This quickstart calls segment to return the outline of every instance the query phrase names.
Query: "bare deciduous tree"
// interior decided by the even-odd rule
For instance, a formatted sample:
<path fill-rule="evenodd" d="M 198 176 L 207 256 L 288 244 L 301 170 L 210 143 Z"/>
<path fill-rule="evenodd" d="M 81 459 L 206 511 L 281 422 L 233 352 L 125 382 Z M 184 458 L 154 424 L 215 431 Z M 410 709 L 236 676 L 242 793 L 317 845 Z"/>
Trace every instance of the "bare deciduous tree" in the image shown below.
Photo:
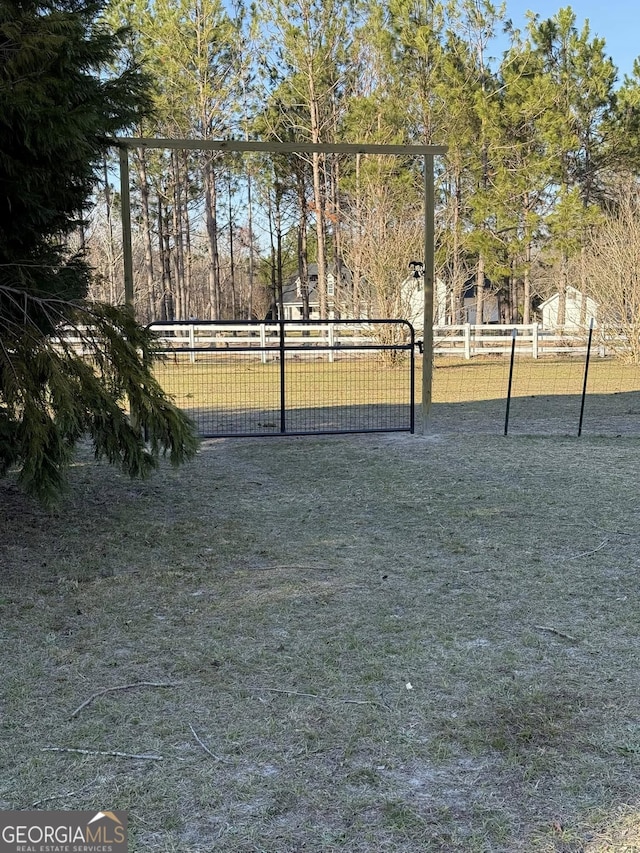
<path fill-rule="evenodd" d="M 609 347 L 614 347 L 625 360 L 640 364 L 640 197 L 637 191 L 625 191 L 615 214 L 607 218 L 602 226 L 593 234 L 585 256 L 585 266 L 589 282 L 587 292 L 598 304 L 598 317 L 601 330 L 612 338 L 608 341 Z"/>

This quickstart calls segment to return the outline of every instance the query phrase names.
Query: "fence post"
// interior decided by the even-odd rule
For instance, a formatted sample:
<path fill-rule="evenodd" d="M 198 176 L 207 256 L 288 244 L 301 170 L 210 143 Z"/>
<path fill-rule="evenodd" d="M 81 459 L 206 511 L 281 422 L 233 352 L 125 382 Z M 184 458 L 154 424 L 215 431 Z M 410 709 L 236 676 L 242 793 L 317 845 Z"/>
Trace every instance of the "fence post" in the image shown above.
<path fill-rule="evenodd" d="M 538 323 L 534 323 L 532 327 L 532 355 L 533 359 L 538 359 L 539 355 L 539 341 L 538 334 L 539 328 Z"/>
<path fill-rule="evenodd" d="M 192 364 L 195 363 L 195 327 L 193 323 L 188 326 L 190 354 L 190 361 Z"/>
<path fill-rule="evenodd" d="M 590 322 L 584 373 L 579 421 L 578 432 L 578 437 L 580 437 L 582 433 L 582 428 L 587 387 L 589 366 L 593 332 L 594 321 L 592 317 Z"/>
<path fill-rule="evenodd" d="M 334 363 L 334 349 L 333 349 L 335 341 L 335 328 L 333 323 L 329 323 L 327 329 L 328 335 L 329 357 L 329 363 Z"/>
<path fill-rule="evenodd" d="M 279 346 L 280 368 L 280 434 L 286 433 L 286 372 L 285 360 L 286 356 L 285 341 L 285 322 L 281 319 L 279 322 Z"/>
<path fill-rule="evenodd" d="M 512 335 L 510 361 L 507 395 L 504 428 L 504 436 L 507 436 L 508 432 L 509 419 L 511 399 L 515 356 L 517 330 L 514 326 L 512 330 Z"/>
<path fill-rule="evenodd" d="M 467 361 L 471 358 L 471 324 L 467 322 L 464 326 L 464 357 Z"/>
<path fill-rule="evenodd" d="M 265 323 L 261 323 L 259 327 L 260 338 L 261 356 L 261 364 L 267 364 L 266 339 L 266 327 Z"/>

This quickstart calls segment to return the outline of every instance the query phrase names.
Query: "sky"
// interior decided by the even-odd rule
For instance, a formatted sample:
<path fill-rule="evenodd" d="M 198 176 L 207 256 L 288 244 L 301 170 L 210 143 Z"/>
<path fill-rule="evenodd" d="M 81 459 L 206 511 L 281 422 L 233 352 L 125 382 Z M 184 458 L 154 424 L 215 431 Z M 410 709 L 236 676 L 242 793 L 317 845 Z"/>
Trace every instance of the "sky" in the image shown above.
<path fill-rule="evenodd" d="M 570 5 L 576 16 L 576 26 L 580 30 L 585 20 L 589 20 L 591 34 L 604 38 L 606 42 L 605 50 L 619 70 L 619 82 L 622 82 L 624 75 L 632 72 L 634 59 L 640 55 L 640 0 L 550 0 L 506 0 L 506 16 L 510 18 L 517 29 L 524 31 L 527 23 L 526 12 L 530 10 L 539 14 L 541 19 L 552 17 L 559 9 Z"/>

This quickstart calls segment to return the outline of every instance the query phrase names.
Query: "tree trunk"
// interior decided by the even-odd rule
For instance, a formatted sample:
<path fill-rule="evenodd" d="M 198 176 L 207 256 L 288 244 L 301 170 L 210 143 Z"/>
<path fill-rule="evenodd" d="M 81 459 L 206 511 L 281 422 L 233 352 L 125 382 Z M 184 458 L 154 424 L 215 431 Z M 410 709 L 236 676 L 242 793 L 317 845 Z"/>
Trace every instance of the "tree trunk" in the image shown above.
<path fill-rule="evenodd" d="M 566 301 L 569 275 L 568 270 L 569 261 L 567 252 L 563 251 L 561 263 L 561 271 L 558 306 L 557 319 L 557 326 L 562 327 L 566 324 Z"/>
<path fill-rule="evenodd" d="M 248 216 L 248 241 L 249 245 L 248 250 L 248 291 L 247 314 L 247 319 L 252 320 L 254 315 L 253 300 L 254 274 L 253 243 L 253 222 L 252 199 L 252 181 L 250 169 L 248 170 L 247 177 L 247 194 Z"/>
<path fill-rule="evenodd" d="M 340 161 L 338 156 L 334 155 L 332 159 L 331 182 L 331 203 L 333 248 L 335 275 L 334 294 L 335 316 L 340 317 L 344 302 L 344 295 L 342 291 L 343 280 L 342 267 L 342 250 L 340 224 L 340 195 L 339 191 L 340 173 Z"/>
<path fill-rule="evenodd" d="M 198 316 L 198 312 L 196 307 L 193 303 L 194 296 L 192 292 L 191 257 L 191 233 L 188 204 L 189 192 L 189 168 L 187 151 L 184 151 L 183 158 L 184 202 L 181 209 L 181 234 L 183 235 L 184 247 L 184 276 L 185 300 L 185 317 Z"/>
<path fill-rule="evenodd" d="M 234 241 L 234 229 L 232 199 L 232 185 L 231 174 L 229 171 L 228 178 L 228 216 L 229 238 L 230 266 L 230 279 L 229 279 L 231 295 L 231 319 L 239 319 L 237 304 L 235 272 Z"/>
<path fill-rule="evenodd" d="M 580 251 L 580 274 L 581 286 L 580 290 L 581 294 L 581 303 L 579 321 L 581 327 L 586 327 L 587 323 L 587 284 L 586 261 L 586 247 L 583 239 L 583 244 Z"/>
<path fill-rule="evenodd" d="M 276 252 L 274 238 L 274 234 L 273 219 L 270 210 L 269 223 L 270 249 L 271 262 L 270 267 L 270 306 L 267 319 L 274 320 L 278 320 L 278 303 L 277 294 L 276 271 Z"/>
<path fill-rule="evenodd" d="M 158 242 L 162 274 L 162 305 L 161 318 L 163 322 L 172 322 L 174 319 L 174 302 L 172 290 L 171 273 L 171 257 L 167 218 L 164 210 L 164 206 L 159 195 L 158 200 Z"/>
<path fill-rule="evenodd" d="M 154 323 L 158 318 L 156 291 L 154 277 L 153 254 L 151 232 L 151 223 L 149 197 L 149 187 L 146 166 L 145 149 L 138 149 L 135 161 L 137 163 L 141 196 L 142 234 L 143 243 L 145 275 L 147 288 L 147 295 L 149 315 L 149 321 Z"/>
<path fill-rule="evenodd" d="M 352 273 L 353 277 L 351 295 L 353 317 L 357 319 L 362 316 L 361 301 L 362 253 L 362 203 L 361 180 L 361 165 L 362 155 L 357 153 L 355 166 L 356 170 L 356 197 L 355 204 L 356 208 L 357 248 L 355 254 Z"/>
<path fill-rule="evenodd" d="M 485 262 L 483 253 L 481 251 L 478 260 L 476 279 L 476 324 L 482 325 L 484 321 L 484 294 L 485 272 Z"/>
<path fill-rule="evenodd" d="M 176 300 L 175 306 L 177 319 L 186 319 L 186 297 L 184 275 L 184 245 L 182 229 L 182 191 L 178 152 L 172 150 L 171 159 L 173 182 L 172 224 L 174 248 L 174 276 Z"/>
<path fill-rule="evenodd" d="M 282 205 L 283 189 L 280 183 L 276 181 L 275 192 L 275 209 L 274 213 L 275 217 L 276 253 L 276 277 L 275 282 L 278 311 L 278 316 L 280 320 L 285 320 L 283 293 L 283 260 L 282 245 L 283 241 L 282 220 Z"/>
<path fill-rule="evenodd" d="M 460 324 L 463 320 L 463 303 L 464 279 L 463 266 L 461 260 L 461 240 L 460 236 L 461 222 L 462 189 L 460 175 L 454 176 L 453 214 L 452 231 L 453 240 L 452 253 L 452 279 L 451 298 L 450 321 L 452 325 Z"/>
<path fill-rule="evenodd" d="M 528 326 L 531 322 L 531 283 L 530 276 L 531 254 L 531 243 L 527 242 L 525 253 L 525 265 L 523 277 L 523 323 Z"/>
<path fill-rule="evenodd" d="M 113 305 L 117 304 L 118 299 L 117 295 L 115 275 L 115 258 L 113 228 L 113 205 L 108 173 L 108 166 L 106 157 L 103 158 L 104 180 L 104 192 L 106 213 L 107 231 L 107 239 L 106 254 L 109 289 L 109 302 Z"/>
<path fill-rule="evenodd" d="M 209 264 L 208 282 L 209 286 L 209 308 L 210 320 L 220 320 L 220 278 L 217 230 L 217 216 L 216 211 L 217 193 L 215 172 L 211 156 L 206 156 L 204 174 L 205 192 L 206 226 L 208 242 Z"/>
<path fill-rule="evenodd" d="M 309 292 L 307 232 L 308 223 L 306 189 L 303 174 L 298 170 L 296 174 L 296 185 L 299 213 L 299 219 L 297 235 L 298 267 L 298 273 L 302 303 L 302 320 L 306 322 L 310 319 Z"/>
<path fill-rule="evenodd" d="M 328 310 L 327 301 L 326 256 L 324 218 L 324 207 L 321 186 L 321 156 L 317 151 L 312 154 L 314 197 L 316 220 L 317 254 L 317 266 L 318 274 L 317 289 L 319 305 L 319 319 L 326 319 Z"/>
<path fill-rule="evenodd" d="M 509 283 L 510 281 L 510 312 L 511 322 L 517 324 L 519 320 L 519 280 L 515 270 L 515 265 L 512 261 Z"/>
<path fill-rule="evenodd" d="M 313 187 L 316 218 L 317 250 L 317 264 L 318 276 L 317 287 L 320 319 L 327 319 L 327 313 L 326 249 L 325 245 L 324 200 L 322 190 L 322 171 L 323 161 L 319 152 L 312 152 Z M 320 123 L 319 106 L 315 89 L 315 80 L 313 68 L 310 63 L 307 70 L 309 97 L 310 124 L 312 143 L 320 143 Z"/>

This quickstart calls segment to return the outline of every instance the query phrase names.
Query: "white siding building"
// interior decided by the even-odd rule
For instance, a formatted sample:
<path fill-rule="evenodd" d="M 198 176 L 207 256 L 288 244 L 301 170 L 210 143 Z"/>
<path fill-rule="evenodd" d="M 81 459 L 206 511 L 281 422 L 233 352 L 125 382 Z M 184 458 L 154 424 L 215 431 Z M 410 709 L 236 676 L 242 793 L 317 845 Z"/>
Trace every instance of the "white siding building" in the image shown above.
<path fill-rule="evenodd" d="M 582 324 L 581 319 L 584 298 L 581 292 L 574 287 L 568 286 L 566 294 L 566 300 L 564 329 L 579 329 L 590 325 L 591 320 L 597 321 L 598 304 L 590 297 L 586 297 L 585 315 Z M 560 294 L 556 293 L 540 304 L 538 309 L 541 314 L 543 328 L 552 329 L 558 327 L 558 311 L 560 299 Z"/>

